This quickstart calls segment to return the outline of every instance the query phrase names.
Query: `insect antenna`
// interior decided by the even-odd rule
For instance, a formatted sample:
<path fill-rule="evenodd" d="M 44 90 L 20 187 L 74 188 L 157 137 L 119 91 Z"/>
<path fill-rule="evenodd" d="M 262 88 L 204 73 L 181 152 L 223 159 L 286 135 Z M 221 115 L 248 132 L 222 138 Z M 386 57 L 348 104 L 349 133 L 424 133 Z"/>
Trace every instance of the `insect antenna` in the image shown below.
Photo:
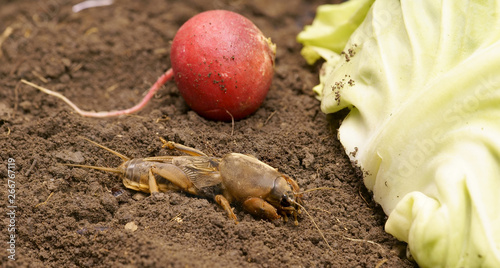
<path fill-rule="evenodd" d="M 324 235 L 324 234 L 318 226 L 313 218 L 305 208 L 305 207 L 297 202 L 294 201 L 295 204 L 304 210 L 321 236 L 328 247 L 333 253 L 334 251 L 332 247 L 331 247 L 326 238 Z"/>

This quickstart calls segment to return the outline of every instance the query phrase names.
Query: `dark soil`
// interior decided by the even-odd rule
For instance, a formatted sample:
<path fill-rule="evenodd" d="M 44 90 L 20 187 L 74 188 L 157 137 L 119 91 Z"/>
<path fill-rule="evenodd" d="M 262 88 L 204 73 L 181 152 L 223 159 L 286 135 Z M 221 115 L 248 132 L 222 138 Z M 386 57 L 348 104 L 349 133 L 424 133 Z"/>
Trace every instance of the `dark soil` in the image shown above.
<path fill-rule="evenodd" d="M 336 267 L 415 267 L 405 256 L 405 246 L 383 231 L 386 216 L 371 198 L 336 137 L 336 130 L 343 115 L 325 116 L 310 89 L 318 83 L 318 66 L 308 66 L 300 55 L 301 46 L 294 41 L 297 33 L 313 19 L 315 8 L 324 1 L 283 0 L 279 1 L 195 1 L 144 1 L 120 0 L 111 6 L 90 9 L 74 14 L 70 8 L 80 0 L 16 1 L 0 0 L 0 32 L 10 27 L 14 30 L 1 46 L 0 69 L 0 172 L 3 183 L 0 192 L 1 237 L 0 262 L 2 267 Z M 278 45 L 274 80 L 267 98 L 256 114 L 232 124 L 205 120 L 188 108 L 172 82 L 167 83 L 147 107 L 136 115 L 107 119 L 84 118 L 76 114 L 62 101 L 18 82 L 24 79 L 60 92 L 86 110 L 111 110 L 131 107 L 170 65 L 170 43 L 179 27 L 193 15 L 208 9 L 225 9 L 237 12 L 250 19 Z M 279 220 L 272 222 L 252 217 L 239 207 L 234 208 L 240 224 L 235 224 L 214 201 L 176 192 L 150 196 L 126 189 L 116 175 L 100 171 L 64 166 L 59 163 L 72 163 L 114 167 L 120 164 L 119 158 L 77 137 L 87 137 L 129 156 L 136 158 L 174 153 L 161 148 L 160 137 L 199 149 L 211 155 L 220 156 L 230 152 L 250 154 L 296 179 L 301 188 L 330 187 L 335 189 L 305 193 L 305 206 L 333 249 L 329 248 L 305 212 L 300 215 L 298 226 Z M 8 183 L 8 168 L 15 171 L 15 232 L 9 232 Z M 15 244 L 15 261 L 9 261 L 7 248 Z M 131 221 L 139 227 L 134 231 L 124 228 Z M 15 167 L 8 165 L 9 158 L 15 160 Z M 13 233 L 15 243 L 8 244 Z"/>

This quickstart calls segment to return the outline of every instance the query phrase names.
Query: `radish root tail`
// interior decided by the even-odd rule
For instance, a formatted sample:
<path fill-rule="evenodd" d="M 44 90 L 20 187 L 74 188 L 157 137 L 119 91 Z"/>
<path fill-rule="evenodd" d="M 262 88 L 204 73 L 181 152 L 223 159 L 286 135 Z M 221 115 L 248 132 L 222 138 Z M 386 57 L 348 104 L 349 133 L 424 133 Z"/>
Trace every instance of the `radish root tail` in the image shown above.
<path fill-rule="evenodd" d="M 126 115 L 138 112 L 146 106 L 149 101 L 164 84 L 173 78 L 173 70 L 169 69 L 161 76 L 157 80 L 149 90 L 145 97 L 137 104 L 129 109 L 112 111 L 107 111 L 95 112 L 82 110 L 62 94 L 56 92 L 40 86 L 23 79 L 20 81 L 23 83 L 33 87 L 45 93 L 56 97 L 62 100 L 68 104 L 72 109 L 82 116 L 87 117 L 103 118 L 108 117 L 113 117 L 122 115 Z"/>

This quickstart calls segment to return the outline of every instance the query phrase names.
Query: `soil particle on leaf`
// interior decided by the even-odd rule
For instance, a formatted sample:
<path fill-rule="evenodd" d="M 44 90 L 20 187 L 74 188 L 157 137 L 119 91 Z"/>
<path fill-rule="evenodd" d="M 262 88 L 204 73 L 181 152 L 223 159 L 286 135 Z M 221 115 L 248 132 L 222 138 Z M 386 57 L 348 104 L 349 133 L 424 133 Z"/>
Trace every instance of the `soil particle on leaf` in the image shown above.
<path fill-rule="evenodd" d="M 308 66 L 300 54 L 301 46 L 294 40 L 305 24 L 311 23 L 316 7 L 328 1 L 280 1 L 215 1 L 187 0 L 115 1 L 113 5 L 72 13 L 71 6 L 81 1 L 47 1 L 19 0 L 2 2 L 0 10 L 0 33 L 10 26 L 14 30 L 2 44 L 0 63 L 0 174 L 7 174 L 7 159 L 15 159 L 16 222 L 15 241 L 15 261 L 9 261 L 6 249 L 7 229 L 3 224 L 3 246 L 0 255 L 0 267 L 338 267 L 387 267 L 416 267 L 403 254 L 405 246 L 383 231 L 386 218 L 364 187 L 360 174 L 352 166 L 335 134 L 342 115 L 325 116 L 311 89 L 318 81 L 319 66 Z M 60 92 L 86 110 L 112 110 L 134 106 L 153 82 L 170 67 L 170 43 L 179 27 L 194 14 L 211 9 L 227 9 L 246 16 L 277 44 L 276 73 L 269 93 L 261 108 L 249 118 L 231 123 L 209 121 L 191 111 L 182 99 L 173 82 L 167 83 L 144 110 L 135 115 L 104 119 L 82 118 L 61 101 L 19 83 L 22 78 Z M 324 186 L 331 189 L 304 193 L 305 207 L 313 219 L 302 213 L 296 227 L 292 220 L 271 222 L 253 217 L 236 205 L 234 209 L 240 223 L 236 225 L 214 201 L 172 191 L 161 195 L 141 195 L 126 188 L 116 174 L 60 165 L 64 163 L 116 167 L 121 163 L 119 158 L 77 137 L 84 136 L 132 158 L 180 154 L 161 148 L 159 137 L 198 149 L 208 154 L 220 157 L 231 152 L 250 154 L 295 179 L 303 190 Z M 330 251 L 311 221 L 316 222 L 334 251 Z M 7 223 L 7 206 L 1 206 L 1 222 Z M 4 188 L 0 196 L 6 202 L 8 191 Z"/>

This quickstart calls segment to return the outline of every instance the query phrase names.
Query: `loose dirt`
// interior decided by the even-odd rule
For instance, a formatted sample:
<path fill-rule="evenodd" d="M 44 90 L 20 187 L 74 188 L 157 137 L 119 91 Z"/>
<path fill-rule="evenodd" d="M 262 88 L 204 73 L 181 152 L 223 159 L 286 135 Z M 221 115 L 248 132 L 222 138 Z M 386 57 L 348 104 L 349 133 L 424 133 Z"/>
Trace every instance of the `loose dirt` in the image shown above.
<path fill-rule="evenodd" d="M 385 215 L 371 198 L 336 137 L 336 131 L 345 113 L 329 116 L 322 113 L 311 89 L 318 81 L 319 65 L 309 67 L 300 55 L 301 46 L 294 41 L 298 32 L 313 19 L 316 6 L 327 1 L 200 1 L 143 1 L 121 0 L 110 6 L 88 9 L 75 14 L 70 8 L 79 1 L 52 0 L 48 1 L 2 0 L 0 4 L 0 32 L 11 26 L 12 32 L 2 44 L 0 62 L 0 171 L 2 182 L 0 193 L 1 236 L 0 263 L 4 267 L 415 267 L 405 256 L 405 245 L 384 232 Z M 254 115 L 233 124 L 205 120 L 189 109 L 180 96 L 173 82 L 167 84 L 144 110 L 135 115 L 108 119 L 82 118 L 61 101 L 18 82 L 23 78 L 59 92 L 87 110 L 111 110 L 131 107 L 170 65 L 170 43 L 179 27 L 194 14 L 211 9 L 225 9 L 237 12 L 250 19 L 278 45 L 274 80 L 266 101 Z M 332 247 L 333 253 L 305 213 L 301 214 L 298 226 L 280 220 L 272 222 L 255 218 L 236 207 L 235 211 L 240 222 L 237 226 L 214 201 L 175 192 L 153 196 L 143 195 L 125 188 L 118 177 L 104 172 L 64 166 L 59 163 L 73 163 L 113 167 L 120 164 L 119 158 L 77 137 L 87 137 L 131 157 L 146 157 L 173 153 L 161 147 L 160 137 L 193 147 L 215 156 L 231 152 L 250 154 L 296 179 L 302 189 L 330 187 L 335 189 L 309 192 L 304 196 L 306 207 Z M 15 159 L 15 232 L 9 232 L 8 183 L 8 159 Z M 15 234 L 15 261 L 9 261 L 7 248 L 10 234 Z"/>

